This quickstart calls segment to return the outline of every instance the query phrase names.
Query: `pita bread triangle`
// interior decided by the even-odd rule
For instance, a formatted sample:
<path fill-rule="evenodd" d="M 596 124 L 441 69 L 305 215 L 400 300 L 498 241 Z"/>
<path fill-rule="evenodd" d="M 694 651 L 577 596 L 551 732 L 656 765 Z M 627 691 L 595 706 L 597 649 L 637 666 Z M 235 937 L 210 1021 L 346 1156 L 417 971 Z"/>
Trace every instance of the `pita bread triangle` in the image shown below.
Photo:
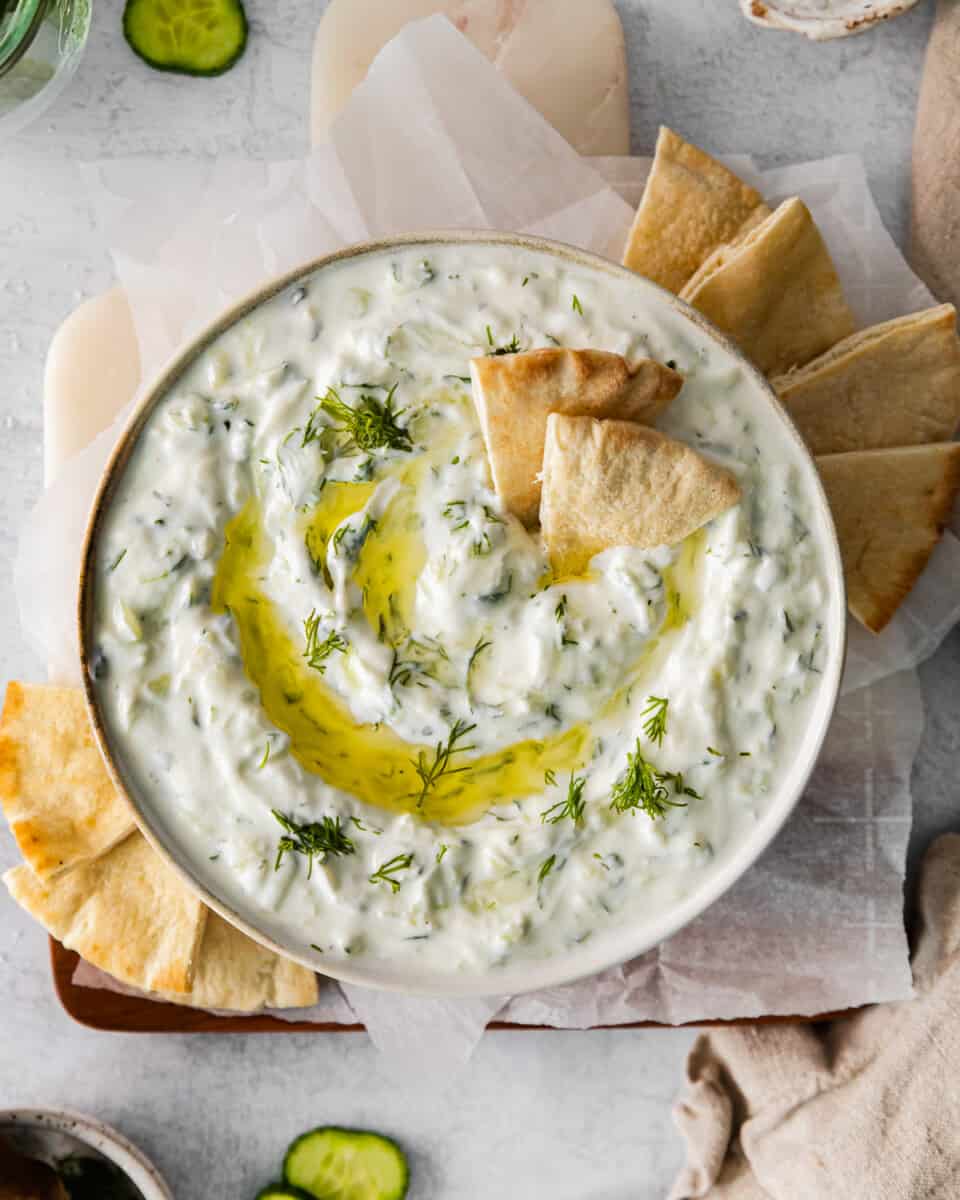
<path fill-rule="evenodd" d="M 208 914 L 189 995 L 162 992 L 164 999 L 198 1008 L 239 1012 L 253 1012 L 268 1008 L 297 1008 L 310 1006 L 318 1001 L 318 982 L 314 972 L 261 946 L 211 910 Z"/>
<path fill-rule="evenodd" d="M 881 632 L 921 574 L 949 517 L 960 483 L 960 442 L 863 451 L 818 457 L 816 461 L 836 524 L 846 582 L 849 609 L 869 630 Z"/>
<path fill-rule="evenodd" d="M 853 332 L 855 320 L 845 300 L 833 262 L 807 207 L 797 197 L 787 200 L 736 244 L 720 248 L 706 261 L 679 294 L 728 335 L 764 373 L 778 375 L 810 361 Z"/>
<path fill-rule="evenodd" d="M 882 323 L 848 337 L 800 369 L 771 381 L 811 451 L 817 455 L 945 441 L 952 437 L 960 423 L 960 340 L 957 336 L 955 308 L 944 305 Z"/>
<path fill-rule="evenodd" d="M 733 476 L 684 444 L 646 427 L 629 422 L 552 414 L 548 419 L 541 512 L 542 531 L 551 562 L 557 574 L 580 574 L 595 554 L 614 545 L 630 545 L 648 548 L 678 542 L 740 500 L 740 488 Z"/>
<path fill-rule="evenodd" d="M 82 693 L 77 689 L 13 682 L 8 683 L 0 725 L 0 802 L 23 857 L 38 877 L 44 878 L 102 854 L 131 833 L 135 827 L 130 805 L 111 782 L 94 741 Z"/>
<path fill-rule="evenodd" d="M 208 910 L 138 832 L 133 834 L 96 860 L 73 867 L 48 880 L 40 880 L 26 864 L 11 869 L 2 877 L 12 897 L 61 943 L 122 982 L 142 990 L 181 993 L 189 992 Z"/>
<path fill-rule="evenodd" d="M 770 213 L 759 193 L 714 159 L 666 127 L 660 129 L 652 169 L 630 231 L 623 257 L 623 264 L 676 294 L 717 246 L 733 241 L 745 228 Z"/>
<path fill-rule="evenodd" d="M 642 422 L 653 421 L 678 393 L 684 380 L 676 371 L 650 359 L 629 364 L 619 354 L 587 349 L 547 348 L 505 355 L 476 358 L 471 361 L 473 395 L 483 433 L 495 489 L 509 510 L 528 527 L 536 524 L 540 499 L 540 479 L 547 419 L 550 412 L 613 417 Z"/>

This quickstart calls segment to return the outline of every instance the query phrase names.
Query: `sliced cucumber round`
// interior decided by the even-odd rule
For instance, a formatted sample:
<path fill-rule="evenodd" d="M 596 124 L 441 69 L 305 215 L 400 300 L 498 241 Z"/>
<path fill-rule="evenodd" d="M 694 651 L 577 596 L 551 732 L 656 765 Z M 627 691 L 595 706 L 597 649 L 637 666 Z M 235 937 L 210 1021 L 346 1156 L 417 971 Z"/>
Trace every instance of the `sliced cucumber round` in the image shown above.
<path fill-rule="evenodd" d="M 227 71 L 242 55 L 246 45 L 248 29 L 246 16 L 241 0 L 127 0 L 123 17 L 124 36 L 134 52 L 151 66 L 159 70 L 198 76 L 215 76 Z"/>
<path fill-rule="evenodd" d="M 285 1156 L 283 1172 L 285 1182 L 303 1190 L 316 1200 L 404 1200 L 409 1185 L 409 1171 L 405 1154 L 395 1142 L 377 1133 L 334 1127 L 320 1127 L 304 1134 L 291 1144 Z"/>
<path fill-rule="evenodd" d="M 275 1183 L 267 1186 L 257 1194 L 256 1200 L 309 1200 L 308 1195 L 299 1189 L 288 1186 L 282 1183 Z"/>

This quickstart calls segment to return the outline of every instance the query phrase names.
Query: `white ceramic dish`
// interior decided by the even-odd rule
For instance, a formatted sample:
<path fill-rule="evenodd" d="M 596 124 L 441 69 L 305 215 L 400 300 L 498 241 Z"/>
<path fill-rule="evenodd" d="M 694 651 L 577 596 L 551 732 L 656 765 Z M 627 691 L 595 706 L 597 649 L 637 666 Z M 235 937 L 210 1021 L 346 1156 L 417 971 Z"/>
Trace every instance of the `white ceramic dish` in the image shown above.
<path fill-rule="evenodd" d="M 740 0 L 742 12 L 751 22 L 766 28 L 797 32 L 817 41 L 836 39 L 869 31 L 885 21 L 904 14 L 916 4 L 919 0 Z"/>
<path fill-rule="evenodd" d="M 173 1195 L 156 1169 L 139 1150 L 116 1130 L 101 1122 L 70 1110 L 26 1108 L 0 1110 L 0 1138 L 5 1138 L 18 1152 L 52 1164 L 68 1155 L 77 1154 L 106 1160 L 120 1169 L 146 1200 L 174 1200 Z"/>
<path fill-rule="evenodd" d="M 209 906 L 256 940 L 323 973 L 363 986 L 437 996 L 511 994 L 553 986 L 596 972 L 645 952 L 692 920 L 732 885 L 762 853 L 790 815 L 815 765 L 838 695 L 845 647 L 845 599 L 839 551 L 829 509 L 813 463 L 765 379 L 699 313 L 649 281 L 599 257 L 568 246 L 513 234 L 467 232 L 415 235 L 350 248 L 314 262 L 268 284 L 237 305 L 183 349 L 150 386 L 129 421 L 105 471 L 91 517 L 82 560 L 79 603 L 80 646 L 88 706 L 101 751 L 118 787 L 130 797 L 139 825 L 147 838 Z M 311 950 L 308 935 L 296 938 L 263 908 L 233 896 L 226 898 L 214 885 L 204 859 L 189 853 L 145 796 L 139 794 L 108 731 L 88 672 L 92 651 L 94 561 L 103 512 L 110 506 L 114 480 L 121 475 L 153 406 L 215 338 L 254 308 L 300 280 L 348 257 L 414 245 L 426 252 L 439 243 L 488 243 L 546 252 L 585 270 L 629 280 L 647 305 L 679 313 L 693 342 L 718 344 L 724 354 L 733 356 L 749 381 L 757 405 L 774 409 L 786 435 L 800 450 L 815 521 L 825 552 L 829 594 L 824 613 L 824 664 L 821 685 L 794 760 L 748 837 L 707 875 L 703 883 L 675 907 L 638 924 L 609 928 L 563 954 L 462 975 L 444 974 L 400 963 L 331 960 Z"/>

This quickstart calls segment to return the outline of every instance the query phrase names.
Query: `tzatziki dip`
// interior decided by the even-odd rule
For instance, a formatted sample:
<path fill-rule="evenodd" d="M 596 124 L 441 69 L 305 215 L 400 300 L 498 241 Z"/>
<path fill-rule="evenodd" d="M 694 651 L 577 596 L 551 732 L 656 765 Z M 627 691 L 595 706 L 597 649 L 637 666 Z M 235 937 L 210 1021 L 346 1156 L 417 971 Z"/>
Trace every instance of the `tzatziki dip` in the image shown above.
<path fill-rule="evenodd" d="M 443 973 L 477 973 L 566 952 L 596 936 L 669 912 L 695 893 L 752 833 L 798 756 L 824 679 L 829 560 L 804 452 L 748 369 L 686 316 L 627 277 L 524 245 L 449 242 L 366 252 L 325 265 L 247 312 L 196 355 L 152 407 L 108 493 L 94 546 L 89 671 L 100 717 L 125 783 L 217 897 L 241 905 L 327 963 L 391 962 Z M 470 358 L 550 346 L 599 349 L 674 366 L 685 383 L 656 426 L 735 475 L 742 500 L 674 547 L 606 549 L 580 577 L 555 578 L 538 534 L 511 517 L 494 489 L 470 387 Z"/>

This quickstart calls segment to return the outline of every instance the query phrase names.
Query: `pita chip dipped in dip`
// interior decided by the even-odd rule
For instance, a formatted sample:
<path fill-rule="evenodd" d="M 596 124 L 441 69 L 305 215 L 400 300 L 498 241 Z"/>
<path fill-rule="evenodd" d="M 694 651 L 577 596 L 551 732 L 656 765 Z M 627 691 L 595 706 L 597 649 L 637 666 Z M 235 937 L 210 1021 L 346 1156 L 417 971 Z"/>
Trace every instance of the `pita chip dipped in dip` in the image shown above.
<path fill-rule="evenodd" d="M 677 371 L 647 358 L 630 366 L 619 354 L 589 349 L 547 348 L 507 355 L 473 358 L 470 365 L 473 394 L 496 490 L 510 511 L 529 527 L 536 523 L 540 499 L 540 481 L 548 414 L 553 413 L 598 417 L 615 417 L 638 422 L 653 422 L 679 392 L 683 381 Z"/>
<path fill-rule="evenodd" d="M 629 545 L 647 549 L 676 544 L 740 500 L 741 488 L 731 473 L 704 458 L 682 442 L 631 422 L 551 414 L 548 419 L 544 459 L 541 522 L 544 539 L 555 571 L 560 575 L 581 573 L 593 556 L 613 546 Z"/>

